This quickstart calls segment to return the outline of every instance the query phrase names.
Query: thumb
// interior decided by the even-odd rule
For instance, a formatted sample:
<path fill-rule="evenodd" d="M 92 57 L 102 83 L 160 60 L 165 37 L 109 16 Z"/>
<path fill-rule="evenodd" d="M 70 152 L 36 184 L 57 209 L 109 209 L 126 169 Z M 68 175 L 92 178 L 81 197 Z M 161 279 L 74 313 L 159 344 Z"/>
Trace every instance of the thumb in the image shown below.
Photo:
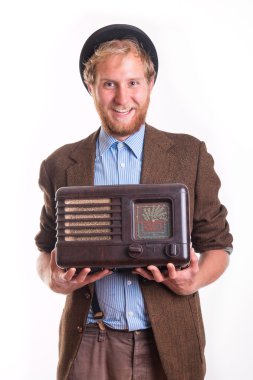
<path fill-rule="evenodd" d="M 57 252 L 56 248 L 54 248 L 51 253 L 50 266 L 52 271 L 56 268 L 57 264 L 56 266 L 56 256 Z"/>

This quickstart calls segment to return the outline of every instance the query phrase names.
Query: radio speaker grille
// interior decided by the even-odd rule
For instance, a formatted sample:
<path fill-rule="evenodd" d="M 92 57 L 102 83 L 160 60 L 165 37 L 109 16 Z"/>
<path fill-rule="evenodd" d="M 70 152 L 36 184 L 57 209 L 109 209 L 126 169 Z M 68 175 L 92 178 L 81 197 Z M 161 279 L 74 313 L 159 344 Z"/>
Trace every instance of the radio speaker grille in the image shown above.
<path fill-rule="evenodd" d="M 71 242 L 86 241 L 92 241 L 121 240 L 122 238 L 122 214 L 121 199 L 101 198 L 90 198 L 85 199 L 65 199 L 64 201 L 60 200 L 57 203 L 57 235 L 58 241 L 67 241 Z"/>

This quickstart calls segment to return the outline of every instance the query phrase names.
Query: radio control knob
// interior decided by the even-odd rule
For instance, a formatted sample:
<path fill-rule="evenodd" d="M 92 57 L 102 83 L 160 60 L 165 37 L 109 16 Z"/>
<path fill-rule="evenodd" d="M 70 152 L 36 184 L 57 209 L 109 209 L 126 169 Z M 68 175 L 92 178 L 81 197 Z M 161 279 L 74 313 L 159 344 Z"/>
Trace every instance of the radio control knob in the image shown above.
<path fill-rule="evenodd" d="M 133 258 L 137 258 L 141 256 L 143 252 L 143 248 L 142 245 L 138 244 L 133 244 L 129 246 L 128 251 L 128 255 Z"/>
<path fill-rule="evenodd" d="M 166 245 L 165 249 L 165 253 L 167 256 L 174 257 L 178 255 L 179 253 L 179 248 L 177 244 L 169 244 L 171 245 Z"/>

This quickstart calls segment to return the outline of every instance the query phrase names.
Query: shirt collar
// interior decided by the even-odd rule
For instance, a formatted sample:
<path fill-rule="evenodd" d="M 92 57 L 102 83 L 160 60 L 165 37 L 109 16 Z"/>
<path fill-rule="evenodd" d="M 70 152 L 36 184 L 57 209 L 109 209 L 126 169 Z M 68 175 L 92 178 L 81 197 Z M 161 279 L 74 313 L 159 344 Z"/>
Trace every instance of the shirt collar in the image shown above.
<path fill-rule="evenodd" d="M 141 159 L 143 147 L 145 128 L 145 124 L 143 124 L 139 130 L 133 134 L 128 137 L 124 142 L 132 151 L 136 157 L 136 158 Z M 106 133 L 102 126 L 98 137 L 98 146 L 97 155 L 103 156 L 102 155 L 116 142 L 120 142 L 112 136 Z"/>

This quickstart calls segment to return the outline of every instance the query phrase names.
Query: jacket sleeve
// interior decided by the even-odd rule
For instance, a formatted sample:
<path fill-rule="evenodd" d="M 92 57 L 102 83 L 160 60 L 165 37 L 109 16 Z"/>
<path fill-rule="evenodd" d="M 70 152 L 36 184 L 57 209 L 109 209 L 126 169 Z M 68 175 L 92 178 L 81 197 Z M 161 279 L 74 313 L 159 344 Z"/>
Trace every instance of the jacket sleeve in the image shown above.
<path fill-rule="evenodd" d="M 229 232 L 229 226 L 227 220 L 226 221 L 227 212 L 226 208 L 220 203 L 218 195 L 220 187 L 220 181 L 214 169 L 214 162 L 212 156 L 207 152 L 205 144 L 202 141 L 200 144 L 198 164 L 195 186 L 194 213 L 193 216 L 192 245 L 196 252 L 204 252 L 208 250 L 223 249 L 228 251 L 232 251 L 232 236 Z"/>
<path fill-rule="evenodd" d="M 41 212 L 40 221 L 40 229 L 39 233 L 35 236 L 35 242 L 39 250 L 50 253 L 54 249 L 56 241 L 56 227 L 55 206 L 56 208 L 55 199 L 55 193 L 53 185 L 46 169 L 46 161 L 43 161 L 40 168 L 39 185 L 44 194 L 44 205 Z"/>

